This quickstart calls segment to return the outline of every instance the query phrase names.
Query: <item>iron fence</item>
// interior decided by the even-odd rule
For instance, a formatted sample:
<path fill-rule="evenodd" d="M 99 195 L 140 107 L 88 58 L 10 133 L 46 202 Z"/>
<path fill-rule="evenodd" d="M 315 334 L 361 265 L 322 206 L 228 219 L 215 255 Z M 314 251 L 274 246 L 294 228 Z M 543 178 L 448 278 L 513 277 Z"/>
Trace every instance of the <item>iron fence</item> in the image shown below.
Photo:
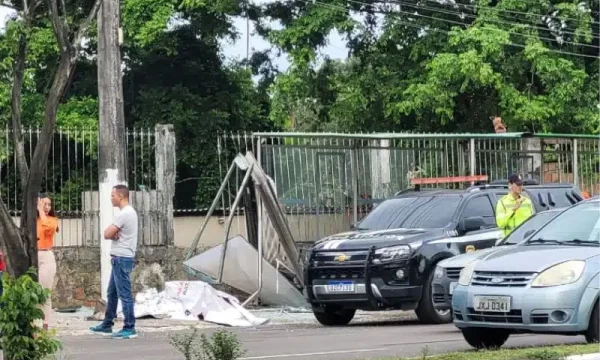
<path fill-rule="evenodd" d="M 351 224 L 359 220 L 371 210 L 374 204 L 410 186 L 410 179 L 414 177 L 437 177 L 479 175 L 488 175 L 490 181 L 506 179 L 511 172 L 542 183 L 572 182 L 591 195 L 600 194 L 600 137 L 585 136 L 534 135 L 522 133 L 496 134 L 383 134 L 255 133 L 251 134 L 223 134 L 219 140 L 222 172 L 226 171 L 234 154 L 252 149 L 267 173 L 275 182 L 279 199 L 285 207 L 289 223 L 298 241 L 313 241 L 321 237 L 348 230 Z M 222 206 L 227 209 L 243 174 L 237 174 L 236 179 L 231 181 L 229 195 L 222 198 Z M 438 184 L 437 187 L 457 187 L 465 184 Z"/>
<path fill-rule="evenodd" d="M 99 217 L 98 174 L 99 135 L 97 129 L 59 129 L 55 132 L 41 191 L 48 193 L 53 202 L 53 207 L 60 220 L 59 232 L 55 237 L 55 246 L 99 246 L 100 238 Z M 155 142 L 156 134 L 154 129 L 128 129 L 126 136 L 128 170 L 127 179 L 131 192 L 131 202 L 138 212 L 140 224 L 140 244 L 151 245 L 158 245 L 161 240 L 156 235 L 158 231 L 158 201 L 155 164 Z M 0 197 L 17 222 L 21 211 L 22 193 L 16 155 L 13 149 L 12 132 L 10 128 L 0 129 Z M 30 128 L 23 131 L 26 158 L 30 161 L 39 138 L 40 128 Z"/>

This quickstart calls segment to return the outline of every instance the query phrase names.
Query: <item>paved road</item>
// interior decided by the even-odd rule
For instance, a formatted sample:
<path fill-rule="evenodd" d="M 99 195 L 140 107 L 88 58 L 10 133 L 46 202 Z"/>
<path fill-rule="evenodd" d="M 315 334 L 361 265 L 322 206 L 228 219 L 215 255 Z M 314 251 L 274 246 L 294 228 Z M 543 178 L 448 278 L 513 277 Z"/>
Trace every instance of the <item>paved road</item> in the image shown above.
<path fill-rule="evenodd" d="M 405 357 L 422 356 L 425 346 L 429 354 L 470 349 L 461 335 L 452 325 L 426 326 L 404 321 L 405 322 L 362 324 L 341 328 L 326 328 L 309 325 L 281 325 L 267 326 L 255 329 L 235 329 L 247 352 L 242 360 L 265 359 L 281 360 L 286 359 L 337 360 L 372 359 L 401 356 Z M 95 360 L 118 359 L 147 360 L 184 359 L 168 344 L 168 333 L 153 332 L 142 334 L 136 340 L 120 341 L 90 335 L 62 338 L 66 348 L 64 360 Z M 578 337 L 518 335 L 510 339 L 506 346 L 532 346 L 549 344 L 582 343 L 585 339 Z"/>

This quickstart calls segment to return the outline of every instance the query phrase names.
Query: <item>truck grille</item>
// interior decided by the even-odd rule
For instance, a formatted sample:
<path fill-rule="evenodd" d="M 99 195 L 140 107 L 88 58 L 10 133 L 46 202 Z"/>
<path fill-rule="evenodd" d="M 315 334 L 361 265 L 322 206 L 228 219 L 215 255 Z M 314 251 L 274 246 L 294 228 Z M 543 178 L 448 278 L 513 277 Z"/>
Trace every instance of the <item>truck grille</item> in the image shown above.
<path fill-rule="evenodd" d="M 472 308 L 467 308 L 467 316 L 469 321 L 483 322 L 496 323 L 513 323 L 518 324 L 523 323 L 522 312 L 521 310 L 513 310 L 508 313 L 482 312 L 477 312 Z"/>
<path fill-rule="evenodd" d="M 364 265 L 368 255 L 367 251 L 321 251 L 315 253 L 314 258 L 315 264 L 317 267 L 323 265 L 331 266 L 332 265 L 337 266 L 360 265 Z"/>
<path fill-rule="evenodd" d="M 494 287 L 526 287 L 534 277 L 535 273 L 527 272 L 486 272 L 476 271 L 472 280 L 472 285 Z"/>
<path fill-rule="evenodd" d="M 317 279 L 323 279 L 321 280 L 330 279 L 360 279 L 364 277 L 364 268 L 350 268 L 316 268 L 312 270 L 312 278 L 316 280 Z"/>
<path fill-rule="evenodd" d="M 446 275 L 449 279 L 454 280 L 458 280 L 460 275 L 460 273 L 463 268 L 447 268 L 446 271 Z"/>

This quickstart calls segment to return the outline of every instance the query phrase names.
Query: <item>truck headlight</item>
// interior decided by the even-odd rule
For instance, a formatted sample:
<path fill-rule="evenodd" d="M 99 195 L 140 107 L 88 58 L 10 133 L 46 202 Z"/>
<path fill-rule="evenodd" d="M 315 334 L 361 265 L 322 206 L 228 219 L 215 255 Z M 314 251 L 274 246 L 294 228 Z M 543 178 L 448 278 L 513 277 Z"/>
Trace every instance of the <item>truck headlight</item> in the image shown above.
<path fill-rule="evenodd" d="M 439 266 L 436 266 L 434 273 L 434 277 L 435 279 L 439 279 L 443 278 L 444 274 L 444 268 L 438 265 Z"/>
<path fill-rule="evenodd" d="M 407 245 L 402 245 L 400 246 L 396 246 L 378 249 L 375 252 L 376 255 L 379 255 L 379 260 L 382 262 L 386 262 L 398 259 L 404 259 L 408 258 L 411 252 L 411 248 Z"/>
<path fill-rule="evenodd" d="M 531 287 L 550 287 L 570 284 L 579 280 L 585 268 L 585 261 L 576 260 L 574 261 L 567 261 L 553 266 L 543 271 L 536 277 L 532 283 Z"/>
<path fill-rule="evenodd" d="M 470 285 L 475 269 L 476 264 L 476 260 L 468 264 L 461 270 L 458 282 L 458 284 L 462 286 L 466 286 Z"/>

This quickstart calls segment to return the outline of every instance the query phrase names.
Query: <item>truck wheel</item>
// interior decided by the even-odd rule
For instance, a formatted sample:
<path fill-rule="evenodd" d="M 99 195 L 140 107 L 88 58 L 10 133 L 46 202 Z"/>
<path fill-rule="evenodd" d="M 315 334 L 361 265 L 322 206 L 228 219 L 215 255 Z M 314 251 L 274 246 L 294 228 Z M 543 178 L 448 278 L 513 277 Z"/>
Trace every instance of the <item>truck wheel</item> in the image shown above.
<path fill-rule="evenodd" d="M 600 342 L 600 301 L 596 301 L 591 316 L 588 328 L 585 334 L 586 341 L 589 343 L 596 343 Z"/>
<path fill-rule="evenodd" d="M 320 324 L 327 326 L 341 326 L 349 324 L 353 318 L 356 312 L 356 309 L 345 309 L 335 308 L 327 306 L 323 309 L 317 310 L 313 310 L 315 317 Z"/>
<path fill-rule="evenodd" d="M 444 324 L 452 322 L 452 312 L 449 310 L 436 310 L 434 306 L 433 298 L 432 283 L 434 275 L 433 267 L 427 277 L 427 279 L 423 287 L 421 299 L 415 312 L 420 321 L 425 324 Z"/>
<path fill-rule="evenodd" d="M 464 328 L 466 329 L 461 329 L 463 336 L 467 343 L 476 349 L 496 349 L 501 347 L 506 342 L 510 335 L 509 331 L 502 329 L 476 328 Z"/>

